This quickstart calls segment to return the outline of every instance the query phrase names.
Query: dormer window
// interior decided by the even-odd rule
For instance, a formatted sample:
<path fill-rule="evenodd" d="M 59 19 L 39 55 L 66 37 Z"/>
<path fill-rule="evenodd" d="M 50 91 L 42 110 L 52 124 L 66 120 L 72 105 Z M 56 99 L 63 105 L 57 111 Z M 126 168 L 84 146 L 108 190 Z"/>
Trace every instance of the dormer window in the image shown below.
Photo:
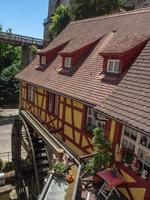
<path fill-rule="evenodd" d="M 119 68 L 120 60 L 108 60 L 107 65 L 107 72 L 109 73 L 113 73 L 118 74 L 119 72 Z"/>
<path fill-rule="evenodd" d="M 71 67 L 71 57 L 65 57 L 64 67 L 69 68 Z"/>
<path fill-rule="evenodd" d="M 46 56 L 41 56 L 41 63 L 42 65 L 46 65 Z"/>

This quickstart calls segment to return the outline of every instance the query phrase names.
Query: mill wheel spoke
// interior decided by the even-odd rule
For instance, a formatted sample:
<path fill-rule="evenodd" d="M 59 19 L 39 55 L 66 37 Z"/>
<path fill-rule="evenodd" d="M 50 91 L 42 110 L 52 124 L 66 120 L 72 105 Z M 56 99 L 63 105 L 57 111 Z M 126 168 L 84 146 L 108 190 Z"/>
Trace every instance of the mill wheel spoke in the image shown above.
<path fill-rule="evenodd" d="M 18 116 L 14 121 L 13 127 L 12 130 L 12 159 L 14 163 L 15 167 L 16 179 L 16 187 L 18 198 L 18 200 L 32 200 L 37 199 L 37 198 L 40 193 L 44 183 L 44 180 L 47 175 L 49 168 L 49 164 L 45 144 L 42 139 L 38 136 L 33 136 L 32 130 L 24 119 L 20 116 Z"/>

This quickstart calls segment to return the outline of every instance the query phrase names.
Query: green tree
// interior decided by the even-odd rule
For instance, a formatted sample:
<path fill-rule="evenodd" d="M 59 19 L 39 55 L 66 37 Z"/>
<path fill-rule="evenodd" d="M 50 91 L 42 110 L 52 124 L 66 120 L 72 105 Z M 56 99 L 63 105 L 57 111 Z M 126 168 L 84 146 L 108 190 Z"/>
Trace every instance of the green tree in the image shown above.
<path fill-rule="evenodd" d="M 21 47 L 17 47 L 7 44 L 0 44 L 0 95 L 0 102 L 2 106 L 4 102 L 11 102 L 16 103 L 18 99 L 19 89 L 19 83 L 18 81 L 14 79 L 14 76 L 19 72 L 21 64 Z M 11 34 L 12 30 L 10 27 L 7 31 L 7 32 Z M 2 27 L 0 24 L 0 31 L 2 31 Z"/>
<path fill-rule="evenodd" d="M 0 32 L 2 32 L 2 25 L 0 23 Z"/>
<path fill-rule="evenodd" d="M 111 143 L 107 140 L 106 139 L 104 134 L 102 130 L 98 127 L 93 130 L 93 135 L 92 142 L 94 149 L 95 154 L 93 156 L 88 162 L 85 167 L 85 169 L 86 171 L 92 173 L 90 174 L 94 174 L 98 171 L 103 169 L 108 166 L 112 159 L 112 154 L 110 150 L 111 150 Z"/>
<path fill-rule="evenodd" d="M 21 56 L 21 48 L 19 47 L 15 47 L 8 44 L 0 44 L 0 72 L 5 68 L 13 64 L 18 64 L 16 63 L 20 62 Z"/>
<path fill-rule="evenodd" d="M 19 82 L 15 79 L 14 78 L 15 75 L 19 72 L 20 64 L 19 62 L 18 64 L 14 64 L 10 66 L 3 69 L 0 75 L 0 87 L 1 95 L 0 100 L 4 102 L 9 102 L 13 103 L 17 102 L 18 97 L 19 93 Z"/>
<path fill-rule="evenodd" d="M 64 6 L 63 4 L 59 6 L 56 10 L 54 14 L 51 18 L 52 23 L 51 24 L 49 28 L 50 33 L 52 33 L 52 36 L 53 38 L 57 36 L 66 26 L 70 21 L 71 17 L 70 18 L 70 13 L 69 9 L 65 4 Z"/>
<path fill-rule="evenodd" d="M 72 15 L 75 20 L 87 18 L 91 17 L 98 16 L 111 13 L 115 10 L 122 6 L 122 1 L 124 0 L 71 0 L 70 2 Z"/>

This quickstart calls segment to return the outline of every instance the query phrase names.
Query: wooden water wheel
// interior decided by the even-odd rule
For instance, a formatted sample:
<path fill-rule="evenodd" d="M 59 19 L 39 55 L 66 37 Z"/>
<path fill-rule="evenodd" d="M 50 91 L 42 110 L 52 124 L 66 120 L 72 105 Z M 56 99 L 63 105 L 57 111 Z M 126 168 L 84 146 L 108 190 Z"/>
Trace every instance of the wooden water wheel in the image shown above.
<path fill-rule="evenodd" d="M 28 200 L 33 199 L 31 200 L 37 199 L 38 195 L 40 194 L 43 187 L 44 181 L 44 180 L 47 176 L 49 169 L 49 165 L 47 153 L 44 141 L 39 136 L 35 135 L 34 131 L 31 127 L 21 116 L 17 116 L 14 121 L 14 123 L 12 129 L 12 160 L 14 164 L 15 168 L 15 174 L 16 187 L 18 198 L 20 200 Z"/>

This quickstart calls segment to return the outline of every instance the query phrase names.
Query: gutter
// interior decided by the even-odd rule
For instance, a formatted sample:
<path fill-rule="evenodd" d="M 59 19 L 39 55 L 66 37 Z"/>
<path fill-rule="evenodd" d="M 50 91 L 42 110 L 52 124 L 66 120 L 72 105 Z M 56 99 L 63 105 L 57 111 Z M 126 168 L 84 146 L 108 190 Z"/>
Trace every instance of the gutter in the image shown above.
<path fill-rule="evenodd" d="M 99 113 L 101 113 L 105 116 L 111 119 L 124 125 L 129 126 L 129 127 L 134 129 L 137 130 L 137 131 L 142 133 L 148 136 L 149 136 L 149 133 L 145 132 L 142 130 L 136 127 L 135 127 L 132 125 L 126 122 L 123 122 L 122 120 L 115 118 L 112 116 L 106 113 L 105 113 L 102 111 L 96 109 L 97 106 L 95 106 L 94 110 Z"/>
<path fill-rule="evenodd" d="M 72 100 L 79 101 L 77 102 L 83 103 L 83 104 L 91 107 L 96 106 L 96 103 L 94 103 L 82 100 L 78 98 L 68 95 L 65 94 L 60 92 L 54 91 L 56 90 L 49 89 L 43 86 L 36 84 L 31 83 L 27 81 L 25 81 L 19 78 L 15 77 L 15 79 L 19 80 L 21 83 L 22 81 L 35 87 L 42 87 L 40 88 L 44 89 L 49 92 L 53 93 L 57 95 L 60 95 L 64 97 L 69 98 Z"/>

